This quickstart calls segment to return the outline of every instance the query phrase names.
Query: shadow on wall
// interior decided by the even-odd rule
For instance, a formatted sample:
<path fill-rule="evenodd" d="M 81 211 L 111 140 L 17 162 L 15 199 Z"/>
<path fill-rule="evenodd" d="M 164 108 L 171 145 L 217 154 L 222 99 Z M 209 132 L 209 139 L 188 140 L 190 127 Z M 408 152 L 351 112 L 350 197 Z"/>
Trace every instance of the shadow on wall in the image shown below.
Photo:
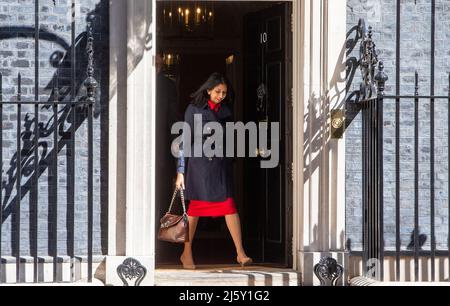
<path fill-rule="evenodd" d="M 309 107 L 308 114 L 303 118 L 307 124 L 305 132 L 304 147 L 305 158 L 304 161 L 304 183 L 310 178 L 309 172 L 314 172 L 319 167 L 321 158 L 325 148 L 329 147 L 329 141 L 330 129 L 327 121 L 331 114 L 330 107 L 333 102 L 336 102 L 334 108 L 341 109 L 345 106 L 346 114 L 346 120 L 345 127 L 347 128 L 359 112 L 360 108 L 358 104 L 359 94 L 359 90 L 349 92 L 353 82 L 356 72 L 359 67 L 359 60 L 355 57 L 350 55 L 361 40 L 362 36 L 360 28 L 361 25 L 356 25 L 347 34 L 347 39 L 345 44 L 342 48 L 331 81 L 330 90 L 323 96 L 318 96 L 314 92 L 309 99 Z M 346 78 L 342 80 L 343 66 L 345 59 Z M 346 85 L 344 90 L 339 90 L 338 85 L 345 81 Z M 316 156 L 311 162 L 307 162 L 309 154 L 315 154 Z M 328 95 L 333 92 L 332 96 Z"/>
<path fill-rule="evenodd" d="M 68 104 L 59 106 L 57 118 L 53 116 L 46 122 L 39 122 L 37 128 L 34 123 L 34 112 L 25 114 L 20 136 L 22 144 L 21 158 L 18 162 L 18 151 L 14 153 L 9 163 L 9 168 L 5 171 L 7 178 L 2 184 L 2 223 L 15 212 L 17 202 L 30 195 L 30 226 L 31 224 L 31 214 L 38 204 L 38 200 L 34 195 L 38 187 L 33 182 L 47 170 L 51 173 L 55 173 L 53 156 L 55 148 L 41 139 L 57 133 L 59 140 L 56 148 L 58 153 L 65 148 L 66 154 L 65 165 L 67 169 L 67 211 L 66 215 L 67 239 L 67 254 L 73 254 L 74 239 L 73 234 L 75 209 L 74 205 L 75 199 L 69 197 L 74 187 L 70 182 L 75 170 L 69 165 L 74 165 L 75 156 L 71 155 L 73 135 L 86 120 L 88 115 L 87 106 L 79 105 L 73 108 Z M 80 103 L 86 100 L 84 84 L 88 61 L 86 49 L 87 43 L 87 32 L 82 32 L 75 40 L 75 51 L 77 63 L 77 77 L 72 88 L 71 73 L 72 46 L 61 37 L 57 35 L 41 29 L 39 35 L 40 40 L 55 43 L 62 47 L 66 52 L 55 51 L 49 59 L 51 67 L 57 68 L 52 78 L 44 89 L 52 91 L 47 101 L 74 101 Z M 100 21 L 96 17 L 108 12 L 108 0 L 101 0 L 93 11 L 89 12 L 86 17 L 86 22 L 91 24 L 92 31 L 94 35 L 94 76 L 100 85 L 97 90 L 94 111 L 95 118 L 101 117 L 101 133 L 100 156 L 107 156 L 107 145 L 108 137 L 106 132 L 108 125 L 107 111 L 109 74 L 107 70 L 108 64 L 108 45 L 104 38 L 100 41 L 96 40 L 97 33 L 107 33 L 108 22 L 104 19 Z M 107 158 L 100 158 L 100 174 L 101 222 L 107 219 L 107 181 L 103 178 L 107 177 Z M 9 27 L 5 29 L 0 28 L 0 40 L 23 38 L 34 39 L 34 27 Z M 55 251 L 51 240 L 51 232 L 52 212 L 57 206 L 51 195 L 55 193 L 53 179 L 49 174 L 48 179 L 48 199 L 49 206 L 48 225 L 49 229 L 48 248 L 50 255 Z M 18 163 L 21 168 L 21 186 L 21 197 L 19 200 L 14 192 L 16 190 Z M 12 232 L 17 225 L 12 217 L 11 232 L 11 238 L 12 250 L 16 250 L 19 243 Z M 36 252 L 33 241 L 37 238 L 37 232 L 30 227 L 30 250 L 32 255 Z M 101 234 L 103 254 L 107 251 L 106 240 L 106 228 L 102 224 Z M 34 158 L 35 140 L 38 134 L 38 161 Z M 51 106 L 43 105 L 41 111 L 52 110 Z M 38 165 L 38 173 L 34 172 L 36 161 Z M 72 89 L 75 94 L 75 100 L 72 100 Z M 57 128 L 54 127 L 57 119 Z"/>
<path fill-rule="evenodd" d="M 331 115 L 331 109 L 345 109 L 345 129 L 349 126 L 358 113 L 360 109 L 357 102 L 359 98 L 359 90 L 351 92 L 349 92 L 359 65 L 359 59 L 350 55 L 359 44 L 363 35 L 363 22 L 361 22 L 348 31 L 346 35 L 346 42 L 342 47 L 331 80 L 330 88 L 324 95 L 320 96 L 313 92 L 308 101 L 308 111 L 304 118 L 306 126 L 304 134 L 304 167 L 303 174 L 305 183 L 311 180 L 313 174 L 317 174 L 319 178 L 319 186 L 325 186 L 325 190 L 332 190 L 331 199 L 325 198 L 331 196 L 319 194 L 319 201 L 320 205 L 319 212 L 321 222 L 330 222 L 328 217 L 330 208 L 327 202 L 335 200 L 334 198 L 340 190 L 337 190 L 337 180 L 332 180 L 333 186 L 328 186 L 330 181 L 329 176 L 337 173 L 338 162 L 337 145 L 337 141 L 331 141 L 331 130 L 328 122 Z M 315 236 L 329 237 L 329 232 L 324 233 L 314 233 L 314 237 L 311 247 L 321 247 L 318 245 L 312 245 L 320 242 Z M 339 239 L 342 246 L 345 244 L 345 234 L 341 233 Z M 328 156 L 332 156 L 333 163 L 330 168 L 329 162 L 323 163 L 326 157 L 328 161 Z M 344 89 L 340 89 L 339 85 L 343 83 L 344 81 L 346 85 Z M 345 68 L 346 78 L 342 78 Z M 322 229 L 328 229 L 330 226 L 323 226 Z M 321 169 L 321 164 L 324 164 L 324 169 Z M 333 211 L 334 215 L 338 212 Z M 318 230 L 315 228 L 314 232 Z"/>

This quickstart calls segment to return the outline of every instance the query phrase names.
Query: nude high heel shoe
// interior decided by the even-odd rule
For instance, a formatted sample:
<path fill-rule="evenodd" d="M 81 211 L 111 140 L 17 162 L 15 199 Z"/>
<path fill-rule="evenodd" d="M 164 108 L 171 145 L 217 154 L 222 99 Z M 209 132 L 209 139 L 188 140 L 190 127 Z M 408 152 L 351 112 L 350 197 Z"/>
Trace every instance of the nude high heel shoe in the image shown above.
<path fill-rule="evenodd" d="M 189 270 L 194 270 L 196 269 L 196 265 L 194 264 L 185 264 L 183 259 L 183 255 L 182 257 L 181 255 L 180 260 L 184 269 Z"/>
<path fill-rule="evenodd" d="M 251 265 L 253 262 L 252 258 L 248 257 L 246 257 L 242 259 L 238 257 L 237 256 L 237 261 L 241 266 L 242 267 Z"/>

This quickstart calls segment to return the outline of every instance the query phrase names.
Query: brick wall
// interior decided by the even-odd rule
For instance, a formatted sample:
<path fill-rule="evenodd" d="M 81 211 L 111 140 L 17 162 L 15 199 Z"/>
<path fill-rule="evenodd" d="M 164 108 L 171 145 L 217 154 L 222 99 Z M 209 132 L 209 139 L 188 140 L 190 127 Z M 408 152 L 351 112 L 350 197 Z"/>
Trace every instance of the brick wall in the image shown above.
<path fill-rule="evenodd" d="M 108 66 L 108 0 L 77 0 L 74 9 L 76 15 L 75 24 L 76 37 L 80 37 L 76 44 L 76 101 L 85 95 L 82 83 L 86 77 L 85 32 L 88 19 L 92 21 L 95 41 L 95 77 L 99 83 L 98 100 L 94 125 L 94 252 L 100 254 L 106 246 L 105 223 L 107 211 L 107 136 Z M 87 151 L 87 120 L 83 120 L 75 134 L 75 157 L 71 156 L 60 129 L 57 141 L 64 145 L 58 155 L 57 215 L 58 253 L 62 255 L 67 254 L 73 243 L 75 255 L 87 254 Z M 0 72 L 3 76 L 3 101 L 16 101 L 18 89 L 17 83 L 18 73 L 22 75 L 22 100 L 33 101 L 35 90 L 35 43 L 33 35 L 35 24 L 35 0 L 0 0 Z M 65 101 L 70 101 L 71 79 L 70 70 L 71 22 L 72 0 L 39 0 L 39 22 L 42 33 L 39 42 L 39 100 L 48 102 L 56 78 L 59 90 Z M 30 222 L 32 207 L 37 204 L 38 216 L 37 241 L 39 255 L 46 255 L 51 253 L 50 235 L 53 224 L 52 213 L 55 203 L 50 196 L 54 185 L 51 176 L 51 162 L 40 164 L 45 171 L 39 176 L 37 200 L 32 198 L 34 185 L 26 187 L 26 183 L 32 178 L 34 171 L 27 172 L 24 168 L 21 180 L 23 197 L 20 203 L 21 216 L 20 223 L 20 241 L 21 255 L 28 255 L 32 251 L 33 235 L 36 230 Z M 13 105 L 3 104 L 3 122 L 2 199 L 4 219 L 2 223 L 2 255 L 11 255 L 15 246 L 14 233 L 16 226 L 14 222 L 14 212 L 16 205 L 16 189 L 15 176 L 17 170 L 15 160 L 17 152 L 17 107 Z M 25 148 L 33 142 L 33 133 L 25 133 L 34 130 L 34 106 L 25 104 L 22 108 L 21 146 Z M 69 162 L 72 158 L 75 163 L 75 183 L 74 214 L 68 207 L 68 196 Z M 54 149 L 53 134 L 40 136 L 40 158 Z M 40 107 L 39 121 L 44 126 L 53 124 L 53 109 Z M 23 150 L 23 165 L 27 160 L 33 171 L 34 153 Z M 73 241 L 70 237 L 70 219 L 74 222 Z M 73 123 L 68 118 L 63 125 L 65 130 Z M 59 118 L 63 117 L 64 106 L 59 106 Z M 58 59 L 62 59 L 62 64 L 58 64 Z"/>
<path fill-rule="evenodd" d="M 401 0 L 401 31 L 400 94 L 414 94 L 414 73 L 417 69 L 419 75 L 419 94 L 430 95 L 431 35 L 431 0 Z M 396 57 L 396 0 L 347 0 L 348 31 L 358 23 L 359 18 L 363 18 L 373 27 L 375 43 L 379 51 L 379 59 L 384 62 L 386 72 L 389 77 L 386 89 L 386 94 L 395 94 Z M 400 195 L 401 245 L 404 250 L 410 242 L 414 224 L 414 102 L 406 99 L 401 101 L 400 122 L 400 178 L 401 184 Z M 361 201 L 361 118 L 359 114 L 346 131 L 346 233 L 349 244 L 353 250 L 360 249 L 362 240 L 361 218 L 362 214 Z M 448 213 L 448 128 L 447 115 L 448 109 L 447 100 L 435 100 L 435 220 L 436 242 L 438 249 L 447 249 Z M 386 249 L 395 249 L 395 126 L 395 106 L 392 100 L 384 104 L 384 223 Z M 426 235 L 427 239 L 423 249 L 430 249 L 430 101 L 421 99 L 419 109 L 419 217 L 420 233 Z M 436 39 L 435 74 L 435 95 L 448 95 L 448 74 L 450 70 L 450 0 L 436 0 Z M 358 70 L 350 90 L 356 90 L 359 85 Z M 349 56 L 358 58 L 359 47 Z"/>

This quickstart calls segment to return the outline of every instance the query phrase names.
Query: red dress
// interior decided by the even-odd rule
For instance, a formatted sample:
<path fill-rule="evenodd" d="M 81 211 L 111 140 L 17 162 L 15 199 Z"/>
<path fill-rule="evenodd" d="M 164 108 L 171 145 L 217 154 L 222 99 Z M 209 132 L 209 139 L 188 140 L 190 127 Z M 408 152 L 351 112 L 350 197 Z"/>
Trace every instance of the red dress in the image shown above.
<path fill-rule="evenodd" d="M 197 200 L 190 200 L 189 206 L 187 214 L 194 217 L 203 217 L 207 216 L 212 217 L 218 217 L 228 215 L 236 214 L 237 212 L 235 204 L 233 198 L 228 198 L 222 202 L 212 202 Z M 213 111 L 218 112 L 221 105 L 220 103 L 216 104 L 211 101 L 208 101 L 208 105 Z"/>

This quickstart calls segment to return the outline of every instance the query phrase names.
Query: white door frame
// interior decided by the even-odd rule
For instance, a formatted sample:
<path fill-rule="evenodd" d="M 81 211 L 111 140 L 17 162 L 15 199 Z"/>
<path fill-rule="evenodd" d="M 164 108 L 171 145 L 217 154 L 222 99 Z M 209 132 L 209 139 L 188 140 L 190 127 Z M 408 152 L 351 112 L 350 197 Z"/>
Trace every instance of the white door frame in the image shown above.
<path fill-rule="evenodd" d="M 307 253 L 318 253 L 344 250 L 342 238 L 345 227 L 344 190 L 344 140 L 330 140 L 327 131 L 330 109 L 341 106 L 343 97 L 330 90 L 339 91 L 345 87 L 345 60 L 340 57 L 342 48 L 345 44 L 346 24 L 346 0 L 291 0 L 293 7 L 293 167 L 294 174 L 293 203 L 293 249 L 294 269 L 301 271 L 305 284 L 309 284 L 309 266 L 305 261 Z M 156 0 L 116 0 L 110 2 L 110 101 L 109 182 L 109 255 L 125 255 L 129 256 L 144 255 L 154 259 L 154 236 L 155 220 L 154 185 L 155 180 L 154 157 L 155 119 L 154 64 L 156 29 L 156 10 L 149 11 L 150 7 L 156 8 Z M 321 152 L 314 152 L 305 140 L 317 132 L 310 130 L 312 111 L 324 114 L 320 124 L 314 124 L 323 134 L 323 147 Z M 146 46 L 148 36 L 151 44 Z M 149 268 L 154 270 L 154 262 Z"/>

